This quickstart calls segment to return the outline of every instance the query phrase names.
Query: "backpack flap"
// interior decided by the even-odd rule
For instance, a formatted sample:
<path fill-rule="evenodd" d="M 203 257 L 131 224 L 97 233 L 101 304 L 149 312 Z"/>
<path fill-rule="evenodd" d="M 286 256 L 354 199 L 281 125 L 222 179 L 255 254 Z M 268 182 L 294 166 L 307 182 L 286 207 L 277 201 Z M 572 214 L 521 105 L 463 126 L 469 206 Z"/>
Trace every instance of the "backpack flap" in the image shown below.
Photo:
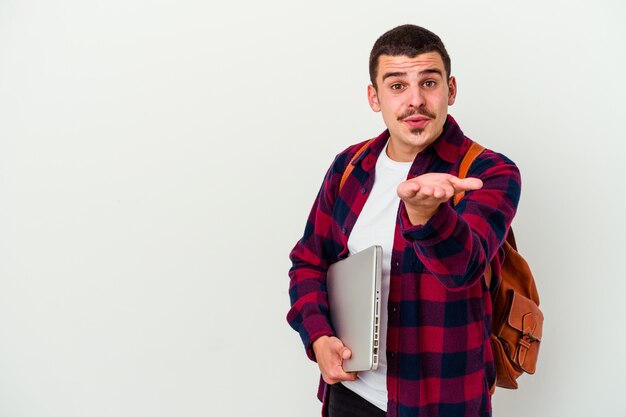
<path fill-rule="evenodd" d="M 517 292 L 509 289 L 509 296 L 511 299 L 511 305 L 507 321 L 508 329 L 504 328 L 501 331 L 515 337 L 506 337 L 509 345 L 507 351 L 512 362 L 528 374 L 534 374 L 535 372 L 539 349 L 542 335 L 543 315 L 536 303 Z M 516 345 L 511 345 L 511 341 L 516 341 Z"/>

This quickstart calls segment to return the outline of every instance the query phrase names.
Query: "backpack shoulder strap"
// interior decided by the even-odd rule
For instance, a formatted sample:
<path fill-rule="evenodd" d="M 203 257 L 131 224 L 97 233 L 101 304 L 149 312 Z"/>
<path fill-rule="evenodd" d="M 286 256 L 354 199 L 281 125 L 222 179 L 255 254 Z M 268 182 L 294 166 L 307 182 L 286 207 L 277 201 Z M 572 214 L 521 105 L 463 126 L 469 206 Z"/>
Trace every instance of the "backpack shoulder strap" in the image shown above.
<path fill-rule="evenodd" d="M 472 144 L 469 149 L 464 156 L 461 162 L 458 175 L 458 178 L 463 179 L 467 177 L 470 168 L 475 159 L 486 149 L 476 142 L 472 142 Z M 466 192 L 460 192 L 455 195 L 453 201 L 454 205 L 456 206 L 464 196 Z"/>
<path fill-rule="evenodd" d="M 476 159 L 485 149 L 484 147 L 476 142 L 472 142 L 470 147 L 464 156 L 461 162 L 458 175 L 458 178 L 462 179 L 467 178 L 468 173 L 470 168 L 472 164 Z M 488 289 L 490 288 L 492 279 L 491 265 L 488 264 L 484 274 L 485 281 Z M 453 205 L 456 206 L 464 196 L 466 192 L 461 192 L 456 194 L 453 198 Z"/>
<path fill-rule="evenodd" d="M 465 155 L 460 165 L 458 177 L 462 179 L 467 177 L 470 168 L 475 159 L 483 152 L 485 148 L 481 145 L 475 142 L 473 142 L 470 148 Z M 513 249 L 517 250 L 517 246 L 512 228 L 510 228 L 508 232 L 505 240 L 510 244 Z M 456 206 L 460 201 L 463 197 L 465 193 L 461 192 L 454 196 L 454 205 Z"/>
<path fill-rule="evenodd" d="M 347 179 L 352 172 L 355 166 L 354 163 L 357 159 L 365 150 L 374 139 L 370 139 L 362 145 L 349 162 L 344 172 L 340 181 L 339 190 L 340 192 L 343 187 Z"/>

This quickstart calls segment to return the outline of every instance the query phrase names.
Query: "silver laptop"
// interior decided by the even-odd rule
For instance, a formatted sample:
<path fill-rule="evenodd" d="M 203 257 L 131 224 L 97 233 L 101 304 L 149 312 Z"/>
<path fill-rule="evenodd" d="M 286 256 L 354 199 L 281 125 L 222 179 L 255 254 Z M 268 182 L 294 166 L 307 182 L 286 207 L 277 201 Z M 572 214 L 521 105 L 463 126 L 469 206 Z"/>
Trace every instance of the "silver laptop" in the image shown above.
<path fill-rule="evenodd" d="M 374 370 L 378 367 L 379 333 L 382 262 L 382 247 L 376 245 L 348 257 L 331 265 L 327 273 L 327 283 L 330 317 L 337 336 L 352 352 L 352 357 L 342 363 L 344 372 Z"/>

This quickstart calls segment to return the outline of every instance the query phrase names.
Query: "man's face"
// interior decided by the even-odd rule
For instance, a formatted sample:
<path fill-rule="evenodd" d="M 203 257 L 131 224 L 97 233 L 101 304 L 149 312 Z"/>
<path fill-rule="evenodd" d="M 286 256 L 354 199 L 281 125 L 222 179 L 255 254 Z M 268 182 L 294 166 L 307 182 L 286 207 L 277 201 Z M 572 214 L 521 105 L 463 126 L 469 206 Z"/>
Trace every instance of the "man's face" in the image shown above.
<path fill-rule="evenodd" d="M 412 58 L 403 55 L 397 56 L 383 55 L 379 57 L 376 78 L 377 89 L 373 85 L 368 86 L 368 98 L 371 108 L 376 112 L 381 112 L 384 121 L 391 134 L 388 150 L 389 157 L 397 161 L 412 161 L 418 153 L 436 140 L 442 132 L 447 115 L 448 106 L 454 103 L 456 95 L 456 80 L 452 76 L 448 81 L 442 57 L 436 52 L 427 52 Z"/>

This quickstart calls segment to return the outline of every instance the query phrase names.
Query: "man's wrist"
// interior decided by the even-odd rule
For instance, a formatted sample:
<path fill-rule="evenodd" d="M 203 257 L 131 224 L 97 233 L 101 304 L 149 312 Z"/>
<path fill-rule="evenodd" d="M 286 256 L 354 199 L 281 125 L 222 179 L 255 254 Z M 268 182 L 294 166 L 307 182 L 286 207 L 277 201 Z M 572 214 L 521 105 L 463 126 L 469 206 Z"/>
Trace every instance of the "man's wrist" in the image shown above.
<path fill-rule="evenodd" d="M 406 212 L 410 222 L 412 226 L 423 226 L 434 216 L 438 209 L 439 205 L 431 209 L 431 208 L 427 209 L 421 208 L 417 209 L 405 204 Z"/>
<path fill-rule="evenodd" d="M 326 335 L 322 335 L 313 341 L 311 346 L 312 346 L 314 352 L 316 352 L 316 347 L 319 347 L 320 345 L 325 343 L 329 338 L 330 337 Z"/>

